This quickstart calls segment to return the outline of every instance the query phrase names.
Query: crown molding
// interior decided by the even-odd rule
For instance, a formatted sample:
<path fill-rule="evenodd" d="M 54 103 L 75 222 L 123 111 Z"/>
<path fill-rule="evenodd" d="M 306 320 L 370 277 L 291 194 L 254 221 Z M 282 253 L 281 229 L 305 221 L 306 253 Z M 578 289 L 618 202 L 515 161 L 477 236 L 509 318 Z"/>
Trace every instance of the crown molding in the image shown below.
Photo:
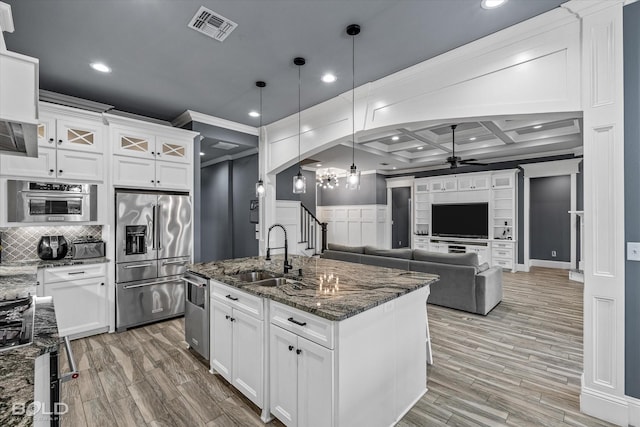
<path fill-rule="evenodd" d="M 190 122 L 197 122 L 219 127 L 244 133 L 257 136 L 259 135 L 259 131 L 257 127 L 250 126 L 224 119 L 197 112 L 192 110 L 187 110 L 172 121 L 173 126 L 177 127 L 181 127 Z"/>

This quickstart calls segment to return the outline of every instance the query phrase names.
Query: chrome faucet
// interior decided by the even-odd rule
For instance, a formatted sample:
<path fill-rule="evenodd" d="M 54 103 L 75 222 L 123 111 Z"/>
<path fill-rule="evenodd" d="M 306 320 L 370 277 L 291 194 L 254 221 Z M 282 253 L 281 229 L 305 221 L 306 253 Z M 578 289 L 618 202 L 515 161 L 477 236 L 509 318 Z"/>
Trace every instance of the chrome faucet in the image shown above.
<path fill-rule="evenodd" d="M 268 230 L 267 243 L 267 250 L 265 259 L 270 261 L 270 249 L 279 249 L 284 248 L 284 274 L 288 273 L 292 269 L 292 265 L 289 263 L 288 256 L 288 249 L 287 232 L 284 226 L 276 223 L 271 226 Z M 276 227 L 280 227 L 284 233 L 284 247 L 272 248 L 269 247 L 270 237 L 271 230 Z"/>

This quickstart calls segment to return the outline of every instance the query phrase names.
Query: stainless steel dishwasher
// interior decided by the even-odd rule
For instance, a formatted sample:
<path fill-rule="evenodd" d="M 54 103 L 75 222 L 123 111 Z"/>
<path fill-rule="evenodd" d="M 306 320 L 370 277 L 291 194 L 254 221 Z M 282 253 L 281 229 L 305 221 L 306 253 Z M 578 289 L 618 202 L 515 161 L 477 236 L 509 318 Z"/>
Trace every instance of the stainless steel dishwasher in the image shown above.
<path fill-rule="evenodd" d="M 185 298 L 185 340 L 189 346 L 191 348 L 207 360 L 209 360 L 210 354 L 210 321 L 209 280 L 192 272 L 186 272 L 182 279 L 185 283 L 186 287 Z"/>

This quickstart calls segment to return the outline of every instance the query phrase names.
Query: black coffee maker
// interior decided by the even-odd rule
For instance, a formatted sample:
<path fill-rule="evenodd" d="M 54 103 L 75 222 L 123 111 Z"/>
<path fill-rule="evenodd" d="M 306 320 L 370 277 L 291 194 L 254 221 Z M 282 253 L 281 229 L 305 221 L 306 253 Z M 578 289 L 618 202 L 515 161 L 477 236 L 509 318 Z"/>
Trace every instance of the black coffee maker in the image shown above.
<path fill-rule="evenodd" d="M 63 236 L 46 235 L 41 237 L 38 243 L 37 250 L 38 257 L 43 260 L 58 260 L 64 258 L 68 251 L 68 242 Z"/>

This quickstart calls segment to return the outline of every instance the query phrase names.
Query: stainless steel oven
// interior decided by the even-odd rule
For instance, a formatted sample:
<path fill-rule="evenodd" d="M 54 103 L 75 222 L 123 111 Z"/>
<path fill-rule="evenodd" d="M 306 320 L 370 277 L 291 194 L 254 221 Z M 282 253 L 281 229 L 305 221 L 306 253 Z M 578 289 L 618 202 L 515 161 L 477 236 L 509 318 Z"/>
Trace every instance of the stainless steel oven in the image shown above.
<path fill-rule="evenodd" d="M 27 181 L 7 180 L 7 204 L 8 208 L 7 215 L 9 222 L 84 222 L 97 220 L 97 184 L 73 184 Z"/>
<path fill-rule="evenodd" d="M 185 282 L 186 288 L 185 315 L 185 340 L 190 347 L 207 360 L 209 360 L 210 354 L 209 350 L 210 340 L 210 327 L 209 284 L 207 279 L 190 272 L 186 272 L 182 280 Z"/>

